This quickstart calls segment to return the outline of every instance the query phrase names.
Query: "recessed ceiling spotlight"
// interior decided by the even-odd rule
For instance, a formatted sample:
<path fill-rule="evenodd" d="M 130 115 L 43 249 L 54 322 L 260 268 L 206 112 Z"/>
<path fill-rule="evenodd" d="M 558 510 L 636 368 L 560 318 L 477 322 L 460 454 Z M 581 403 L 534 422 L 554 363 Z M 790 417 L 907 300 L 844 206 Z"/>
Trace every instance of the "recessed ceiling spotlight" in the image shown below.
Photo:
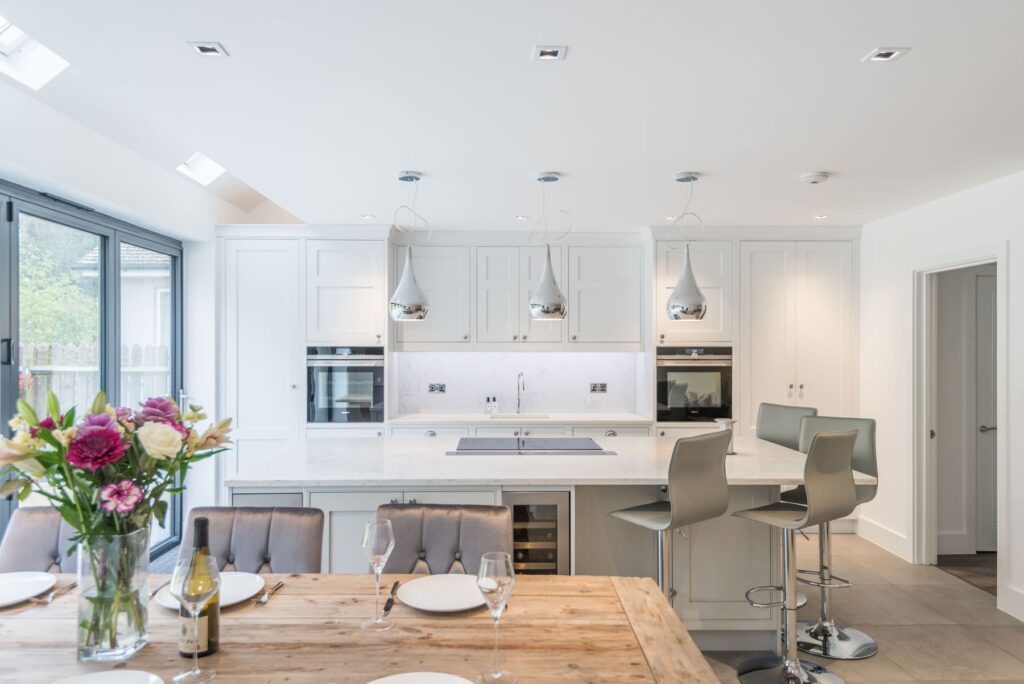
<path fill-rule="evenodd" d="M 814 216 L 815 219 L 820 220 L 829 218 L 829 215 L 825 214 L 818 214 Z"/>
<path fill-rule="evenodd" d="M 873 50 L 860 60 L 863 62 L 891 62 L 896 60 L 905 55 L 911 49 L 906 47 L 880 47 Z"/>
<path fill-rule="evenodd" d="M 212 182 L 225 173 L 225 168 L 220 165 L 201 152 L 197 151 L 176 168 L 178 171 L 204 186 L 208 186 Z"/>
<path fill-rule="evenodd" d="M 674 216 L 665 216 L 664 219 L 668 221 L 675 221 L 676 217 Z"/>
<path fill-rule="evenodd" d="M 820 184 L 825 182 L 830 178 L 830 174 L 827 172 L 820 171 L 818 172 L 812 172 L 801 174 L 800 178 L 801 182 L 808 184 Z"/>
<path fill-rule="evenodd" d="M 362 220 L 371 220 L 375 218 L 375 214 L 362 214 L 361 217 Z"/>
<path fill-rule="evenodd" d="M 567 46 L 537 45 L 533 49 L 533 55 L 534 59 L 547 61 L 564 60 L 567 52 Z"/>
<path fill-rule="evenodd" d="M 220 42 L 210 41 L 194 41 L 186 43 L 200 56 L 205 57 L 227 57 L 229 54 Z"/>
<path fill-rule="evenodd" d="M 525 221 L 530 217 L 527 215 L 515 215 L 514 218 L 517 221 Z"/>

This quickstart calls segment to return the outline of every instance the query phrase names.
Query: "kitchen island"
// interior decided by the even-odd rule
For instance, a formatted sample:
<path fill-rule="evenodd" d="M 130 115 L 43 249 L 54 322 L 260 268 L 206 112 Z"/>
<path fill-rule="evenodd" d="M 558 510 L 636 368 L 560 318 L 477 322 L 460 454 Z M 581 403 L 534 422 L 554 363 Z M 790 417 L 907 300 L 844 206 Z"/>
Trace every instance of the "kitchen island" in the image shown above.
<path fill-rule="evenodd" d="M 358 544 L 363 524 L 374 516 L 377 505 L 395 501 L 462 504 L 501 503 L 503 492 L 564 491 L 570 494 L 571 566 L 575 574 L 655 576 L 655 536 L 607 515 L 611 511 L 663 498 L 669 463 L 676 439 L 653 437 L 619 437 L 604 446 L 615 455 L 447 455 L 457 447 L 457 438 L 438 438 L 328 439 L 308 441 L 306 454 L 248 463 L 233 452 L 226 453 L 226 484 L 232 505 L 301 505 L 318 507 L 325 511 L 324 571 L 353 572 L 366 570 Z M 743 595 L 752 586 L 779 583 L 779 545 L 771 528 L 729 515 L 680 530 L 673 538 L 673 586 L 678 593 L 673 605 L 702 649 L 775 648 L 778 611 L 751 608 Z M 803 482 L 804 454 L 758 439 L 736 437 L 735 452 L 726 459 L 727 477 L 732 489 L 730 511 L 766 504 L 778 499 L 780 487 Z M 855 472 L 856 484 L 873 484 L 873 477 Z"/>

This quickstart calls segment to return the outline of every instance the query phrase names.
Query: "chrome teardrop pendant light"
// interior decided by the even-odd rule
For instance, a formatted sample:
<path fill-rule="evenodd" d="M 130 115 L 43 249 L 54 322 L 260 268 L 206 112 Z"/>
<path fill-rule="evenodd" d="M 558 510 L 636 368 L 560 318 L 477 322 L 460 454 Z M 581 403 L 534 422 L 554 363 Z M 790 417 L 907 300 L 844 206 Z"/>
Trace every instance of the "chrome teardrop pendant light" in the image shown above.
<path fill-rule="evenodd" d="M 540 280 L 529 301 L 528 308 L 531 319 L 536 320 L 559 320 L 564 319 L 567 313 L 567 300 L 558 286 L 552 265 L 550 244 L 546 244 L 545 262 Z M 557 182 L 561 176 L 556 172 L 543 172 L 537 175 L 537 181 L 541 183 L 542 209 L 541 220 L 544 226 L 543 240 L 546 240 L 548 231 L 545 186 L 549 183 Z M 571 227 L 559 239 L 571 232 Z"/>
<path fill-rule="evenodd" d="M 690 245 L 688 240 L 684 248 L 684 256 L 682 268 L 676 285 L 667 302 L 666 310 L 670 320 L 699 320 L 704 318 L 707 312 L 707 300 L 700 288 L 693 272 L 690 256 Z M 699 176 L 696 172 L 684 172 L 676 175 L 677 182 L 688 183 L 690 187 L 689 197 L 682 213 L 674 220 L 672 225 L 679 223 L 688 215 L 697 219 L 703 230 L 704 224 L 699 215 L 688 210 L 692 200 L 694 183 L 698 180 Z"/>
<path fill-rule="evenodd" d="M 429 311 L 429 302 L 426 295 L 417 282 L 413 268 L 411 245 L 407 245 L 403 270 L 397 286 L 389 301 L 389 316 L 396 321 L 417 321 L 425 319 Z M 411 171 L 405 171 L 398 176 L 400 181 L 413 184 L 413 193 L 409 204 L 398 207 L 395 212 L 395 228 L 401 232 L 407 232 L 398 226 L 397 215 L 403 209 L 408 210 L 414 217 L 413 231 L 416 227 L 418 219 L 423 218 L 415 211 L 416 192 L 415 185 L 422 177 L 420 173 Z"/>

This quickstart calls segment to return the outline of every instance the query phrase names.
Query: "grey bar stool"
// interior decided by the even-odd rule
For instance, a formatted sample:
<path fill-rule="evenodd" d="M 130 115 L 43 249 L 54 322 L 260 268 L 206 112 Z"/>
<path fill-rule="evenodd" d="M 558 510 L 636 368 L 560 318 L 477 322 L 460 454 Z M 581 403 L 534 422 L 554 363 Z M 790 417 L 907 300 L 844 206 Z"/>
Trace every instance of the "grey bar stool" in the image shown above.
<path fill-rule="evenodd" d="M 816 416 L 818 412 L 816 408 L 791 406 L 768 403 L 760 403 L 758 412 L 756 426 L 756 437 L 796 450 L 799 448 L 802 418 L 809 416 Z"/>
<path fill-rule="evenodd" d="M 798 581 L 820 588 L 820 616 L 818 620 L 802 620 L 798 622 L 797 641 L 798 649 L 803 652 L 832 659 L 851 660 L 867 658 L 877 654 L 878 646 L 874 639 L 860 630 L 835 622 L 832 613 L 831 589 L 853 586 L 848 580 L 832 575 L 831 526 L 827 521 L 819 524 L 819 569 L 812 571 L 799 570 L 798 575 L 815 575 L 815 580 L 799 576 Z M 876 422 L 872 419 L 813 416 L 804 418 L 801 423 L 800 450 L 806 452 L 817 433 L 826 431 L 857 430 L 858 434 L 854 447 L 852 459 L 853 470 L 877 477 Z M 857 505 L 873 500 L 877 491 L 877 485 L 855 485 Z M 801 487 L 782 493 L 782 500 L 803 505 L 806 501 L 806 489 Z"/>
<path fill-rule="evenodd" d="M 853 430 L 842 432 L 820 432 L 813 437 L 805 463 L 804 474 L 806 505 L 782 501 L 752 509 L 737 511 L 733 515 L 764 523 L 782 529 L 784 586 L 755 587 L 747 592 L 747 600 L 756 607 L 781 607 L 783 616 L 783 656 L 781 664 L 775 659 L 768 667 L 744 670 L 740 675 L 740 681 L 749 684 L 783 683 L 806 684 L 842 684 L 843 680 L 820 666 L 800 662 L 797 647 L 797 579 L 795 533 L 802 528 L 845 517 L 856 507 L 856 496 L 852 472 L 852 455 L 858 432 Z M 755 602 L 751 595 L 760 591 L 782 591 L 782 601 L 763 603 Z"/>
<path fill-rule="evenodd" d="M 725 467 L 726 454 L 732 435 L 731 431 L 720 431 L 679 440 L 675 444 L 669 467 L 668 482 L 668 500 L 654 502 L 612 512 L 610 516 L 657 532 L 657 581 L 663 593 L 671 601 L 675 594 L 671 586 L 671 531 L 680 527 L 722 516 L 729 506 L 729 493 Z"/>

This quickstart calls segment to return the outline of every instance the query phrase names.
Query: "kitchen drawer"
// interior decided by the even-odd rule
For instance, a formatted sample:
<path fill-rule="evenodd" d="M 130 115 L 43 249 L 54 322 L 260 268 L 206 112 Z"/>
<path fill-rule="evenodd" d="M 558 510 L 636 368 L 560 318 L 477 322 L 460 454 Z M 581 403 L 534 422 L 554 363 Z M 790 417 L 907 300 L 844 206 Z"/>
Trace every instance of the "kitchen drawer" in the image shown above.
<path fill-rule="evenodd" d="M 570 434 L 568 426 L 537 425 L 517 426 L 502 425 L 504 426 L 485 426 L 477 427 L 475 433 L 477 437 L 545 437 L 566 436 Z"/>
<path fill-rule="evenodd" d="M 232 493 L 232 506 L 239 507 L 303 507 L 303 496 L 301 492 L 273 492 L 271 493 Z"/>
<path fill-rule="evenodd" d="M 597 438 L 605 438 L 643 436 L 650 436 L 650 427 L 646 426 L 576 426 L 572 428 L 573 436 Z"/>
<path fill-rule="evenodd" d="M 675 439 L 686 438 L 718 431 L 720 427 L 716 426 L 670 427 L 662 427 L 656 428 L 655 436 Z"/>
<path fill-rule="evenodd" d="M 401 427 L 399 428 L 391 428 L 391 437 L 470 437 L 470 428 L 466 427 Z"/>
<path fill-rule="evenodd" d="M 404 503 L 411 504 L 477 505 L 494 505 L 496 498 L 496 490 L 481 490 L 477 491 L 404 491 Z"/>
<path fill-rule="evenodd" d="M 358 438 L 371 438 L 382 437 L 384 433 L 383 426 L 371 428 L 307 428 L 306 433 L 307 439 L 335 439 Z"/>

